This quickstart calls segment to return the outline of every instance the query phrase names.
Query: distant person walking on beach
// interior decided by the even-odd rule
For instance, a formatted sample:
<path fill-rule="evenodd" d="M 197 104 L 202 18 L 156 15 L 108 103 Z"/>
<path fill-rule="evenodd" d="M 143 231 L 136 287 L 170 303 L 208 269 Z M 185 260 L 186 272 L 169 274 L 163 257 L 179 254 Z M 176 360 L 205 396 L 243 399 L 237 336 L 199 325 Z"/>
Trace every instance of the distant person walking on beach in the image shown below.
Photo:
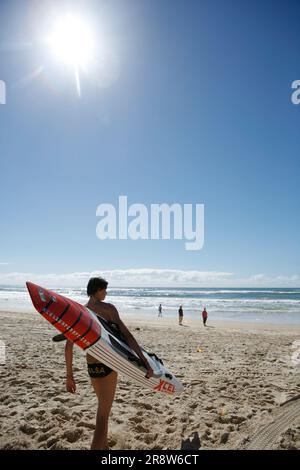
<path fill-rule="evenodd" d="M 204 310 L 202 312 L 203 325 L 206 326 L 206 322 L 207 320 L 208 314 L 205 307 L 204 306 Z"/>
<path fill-rule="evenodd" d="M 182 325 L 183 315 L 183 311 L 182 306 L 180 306 L 178 311 L 179 317 L 179 325 Z"/>
<path fill-rule="evenodd" d="M 162 304 L 160 304 L 158 310 L 158 317 L 162 317 Z"/>

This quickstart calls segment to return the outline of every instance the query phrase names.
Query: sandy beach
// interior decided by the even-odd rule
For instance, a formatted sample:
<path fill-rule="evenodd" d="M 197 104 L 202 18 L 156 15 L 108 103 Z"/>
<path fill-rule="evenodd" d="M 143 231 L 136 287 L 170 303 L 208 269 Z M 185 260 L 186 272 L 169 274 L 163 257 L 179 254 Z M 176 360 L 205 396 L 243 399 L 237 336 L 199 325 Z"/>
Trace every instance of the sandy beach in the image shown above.
<path fill-rule="evenodd" d="M 123 319 L 141 345 L 160 356 L 167 366 L 183 382 L 185 389 L 181 395 L 171 396 L 144 391 L 120 375 L 115 401 L 112 408 L 109 431 L 109 447 L 114 450 L 187 449 L 230 449 L 259 448 L 260 430 L 269 429 L 268 445 L 275 449 L 300 449 L 300 361 L 295 360 L 295 352 L 300 339 L 300 326 L 255 324 L 209 321 L 206 329 L 200 321 L 184 319 L 183 326 L 179 326 L 177 316 L 172 319 L 140 316 Z M 0 339 L 6 344 L 6 363 L 0 366 L 1 385 L 0 398 L 0 449 L 89 449 L 93 433 L 97 403 L 87 373 L 84 353 L 78 348 L 74 348 L 74 370 L 78 393 L 71 395 L 65 391 L 64 344 L 50 341 L 56 330 L 36 313 L 0 312 L 1 330 Z"/>

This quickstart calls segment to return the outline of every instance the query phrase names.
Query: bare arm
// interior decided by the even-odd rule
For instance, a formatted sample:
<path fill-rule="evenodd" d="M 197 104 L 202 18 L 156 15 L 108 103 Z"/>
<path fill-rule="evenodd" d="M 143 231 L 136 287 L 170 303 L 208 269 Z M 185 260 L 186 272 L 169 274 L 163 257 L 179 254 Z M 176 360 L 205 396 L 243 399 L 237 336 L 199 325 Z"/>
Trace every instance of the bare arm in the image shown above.
<path fill-rule="evenodd" d="M 66 370 L 67 374 L 66 381 L 66 389 L 71 393 L 75 393 L 76 389 L 76 386 L 73 375 L 73 342 L 67 340 L 65 348 L 65 352 Z"/>

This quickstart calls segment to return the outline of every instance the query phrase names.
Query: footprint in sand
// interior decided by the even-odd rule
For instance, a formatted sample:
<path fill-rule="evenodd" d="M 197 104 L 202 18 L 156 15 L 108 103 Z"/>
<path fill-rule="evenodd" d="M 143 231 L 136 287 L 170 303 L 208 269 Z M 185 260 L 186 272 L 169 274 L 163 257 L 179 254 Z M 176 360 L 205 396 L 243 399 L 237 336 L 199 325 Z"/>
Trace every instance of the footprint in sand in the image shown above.
<path fill-rule="evenodd" d="M 46 433 L 39 436 L 37 440 L 38 442 L 42 442 L 46 441 L 51 438 L 52 438 L 54 433 L 55 433 L 55 430 L 54 427 L 52 432 L 46 432 Z"/>
<path fill-rule="evenodd" d="M 47 399 L 48 398 L 57 397 L 57 396 L 59 392 L 58 392 L 54 390 L 50 390 L 52 391 L 47 391 L 45 395 Z"/>
<path fill-rule="evenodd" d="M 92 430 L 95 430 L 95 424 L 90 423 L 81 421 L 80 422 L 76 424 L 76 426 L 77 428 L 82 427 Z"/>
<path fill-rule="evenodd" d="M 63 409 L 61 408 L 56 408 L 51 411 L 52 416 L 53 415 L 58 415 L 65 418 L 65 419 L 69 419 L 70 417 L 68 413 Z"/>
<path fill-rule="evenodd" d="M 174 423 L 175 419 L 176 420 L 175 416 L 173 416 L 171 417 L 166 420 L 166 424 L 170 424 L 169 425 Z"/>
<path fill-rule="evenodd" d="M 48 449 L 55 445 L 57 442 L 58 444 L 58 439 L 57 437 L 53 437 L 51 438 L 47 441 L 46 446 Z"/>
<path fill-rule="evenodd" d="M 10 403 L 10 396 L 8 395 L 3 395 L 1 396 L 0 397 L 0 403 L 7 404 Z M 9 400 L 8 403 L 7 402 L 7 400 Z"/>
<path fill-rule="evenodd" d="M 49 426 L 45 426 L 42 428 L 42 432 L 45 433 L 46 433 L 52 429 L 53 429 L 53 426 L 51 425 L 47 425 Z"/>
<path fill-rule="evenodd" d="M 69 398 L 57 397 L 53 398 L 53 401 L 57 401 L 64 404 L 65 403 L 69 402 L 70 400 Z"/>
<path fill-rule="evenodd" d="M 156 433 L 154 434 L 150 433 L 152 434 L 145 435 L 144 438 L 144 442 L 147 444 L 153 444 L 156 440 L 158 436 L 158 434 Z M 155 448 L 157 449 L 156 446 Z"/>
<path fill-rule="evenodd" d="M 2 448 L 2 450 L 19 450 L 28 449 L 30 445 L 29 442 L 28 442 L 24 440 L 19 440 L 15 443 L 6 443 Z"/>
<path fill-rule="evenodd" d="M 111 449 L 113 447 L 117 444 L 117 440 L 113 437 L 110 436 L 108 439 L 109 448 Z"/>
<path fill-rule="evenodd" d="M 143 433 L 148 434 L 150 432 L 149 429 L 144 428 L 142 425 L 138 424 L 135 428 L 135 431 L 138 433 Z"/>
<path fill-rule="evenodd" d="M 147 410 L 151 410 L 153 409 L 152 405 L 146 403 L 142 403 L 141 406 L 141 407 L 146 409 Z"/>
<path fill-rule="evenodd" d="M 116 403 L 124 403 L 125 400 L 121 397 L 117 397 L 115 400 Z"/>
<path fill-rule="evenodd" d="M 124 423 L 124 420 L 119 418 L 114 418 L 114 422 L 118 424 L 120 424 Z"/>
<path fill-rule="evenodd" d="M 10 385 L 15 386 L 15 385 L 19 385 L 23 384 L 21 385 L 25 386 L 23 385 L 27 386 L 26 382 L 24 385 L 24 382 L 24 381 L 16 379 L 15 379 L 11 381 L 10 384 Z"/>
<path fill-rule="evenodd" d="M 198 403 L 196 402 L 189 404 L 189 408 L 193 410 L 197 408 L 198 407 Z"/>
<path fill-rule="evenodd" d="M 172 426 L 170 426 L 166 428 L 165 432 L 168 434 L 172 434 L 176 432 L 176 427 Z"/>
<path fill-rule="evenodd" d="M 38 430 L 33 426 L 30 425 L 26 423 L 24 424 L 22 424 L 19 428 L 23 433 L 27 435 L 31 435 L 35 433 Z"/>
<path fill-rule="evenodd" d="M 129 419 L 130 422 L 134 424 L 138 424 L 142 422 L 144 420 L 141 417 L 136 415 L 137 416 L 134 416 L 130 418 Z"/>
<path fill-rule="evenodd" d="M 62 437 L 66 439 L 69 443 L 73 443 L 77 441 L 81 436 L 83 434 L 83 430 L 80 428 L 76 428 L 74 429 L 66 430 Z"/>

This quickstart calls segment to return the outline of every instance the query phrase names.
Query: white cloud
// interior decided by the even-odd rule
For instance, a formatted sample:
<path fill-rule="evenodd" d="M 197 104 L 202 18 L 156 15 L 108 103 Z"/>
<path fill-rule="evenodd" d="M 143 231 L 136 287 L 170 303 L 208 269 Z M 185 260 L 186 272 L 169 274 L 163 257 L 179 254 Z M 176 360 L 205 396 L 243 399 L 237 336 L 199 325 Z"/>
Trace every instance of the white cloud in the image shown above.
<path fill-rule="evenodd" d="M 262 285 L 277 287 L 275 286 L 282 287 L 299 287 L 300 285 L 300 276 L 298 275 L 286 276 L 280 276 L 280 275 L 272 277 L 273 276 L 269 276 L 262 274 L 258 274 L 249 277 L 249 281 L 256 287 L 257 286 L 264 286 Z"/>
<path fill-rule="evenodd" d="M 56 274 L 18 273 L 14 272 L 10 273 L 0 273 L 0 284 L 5 285 L 24 285 L 26 281 L 31 281 L 49 287 L 85 287 L 89 278 L 95 276 L 101 276 L 107 279 L 111 287 L 186 287 L 300 287 L 300 275 L 284 276 L 269 276 L 262 274 L 256 274 L 243 278 L 229 272 L 186 270 L 145 268 L 143 269 L 125 269 L 101 271 L 65 273 L 66 274 Z"/>

